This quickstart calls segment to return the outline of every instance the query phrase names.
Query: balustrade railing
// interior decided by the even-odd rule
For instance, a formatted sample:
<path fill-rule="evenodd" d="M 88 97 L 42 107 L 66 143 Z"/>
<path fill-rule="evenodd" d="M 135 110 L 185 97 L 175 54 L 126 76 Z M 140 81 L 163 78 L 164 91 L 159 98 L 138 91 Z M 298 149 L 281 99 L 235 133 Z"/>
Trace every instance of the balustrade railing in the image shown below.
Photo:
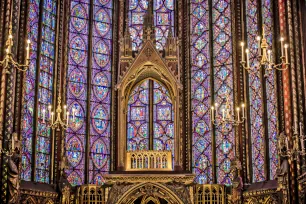
<path fill-rule="evenodd" d="M 148 151 L 127 151 L 126 161 L 126 170 L 131 171 L 140 171 L 144 170 L 157 171 L 171 171 L 172 169 L 172 153 L 173 152 L 169 151 L 168 151 L 146 150 Z"/>

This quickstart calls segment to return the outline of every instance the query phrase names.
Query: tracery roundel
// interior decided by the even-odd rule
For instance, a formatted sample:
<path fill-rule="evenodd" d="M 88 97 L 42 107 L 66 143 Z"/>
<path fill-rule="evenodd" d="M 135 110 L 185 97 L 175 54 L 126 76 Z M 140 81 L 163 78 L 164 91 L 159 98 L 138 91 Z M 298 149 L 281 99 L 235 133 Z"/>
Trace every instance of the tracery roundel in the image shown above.
<path fill-rule="evenodd" d="M 71 49 L 70 50 L 70 55 L 75 63 L 78 64 L 79 64 L 84 60 L 87 55 L 85 51 L 83 50 L 86 50 L 86 46 L 84 41 L 80 36 L 76 36 L 71 40 L 70 45 Z"/>
<path fill-rule="evenodd" d="M 82 143 L 78 138 L 77 136 L 73 136 L 73 137 L 69 139 L 66 145 L 67 151 L 67 157 L 68 161 L 71 165 L 71 166 L 75 167 L 79 164 L 83 157 L 83 147 Z"/>
<path fill-rule="evenodd" d="M 84 92 L 85 88 L 84 89 L 85 80 L 83 75 L 81 71 L 77 69 L 75 69 L 70 73 L 69 78 L 69 88 L 72 94 L 76 97 L 78 97 Z"/>
<path fill-rule="evenodd" d="M 94 18 L 95 18 L 95 22 L 96 30 L 99 34 L 102 37 L 108 33 L 110 29 L 110 18 L 108 13 L 103 8 L 96 12 Z"/>
<path fill-rule="evenodd" d="M 76 101 L 75 101 L 70 105 L 69 110 L 70 111 L 68 112 L 73 113 L 72 109 L 74 109 L 75 114 L 74 118 L 71 113 L 70 118 L 70 127 L 73 131 L 77 131 L 83 126 L 84 120 L 84 111 L 82 106 Z"/>
<path fill-rule="evenodd" d="M 91 115 L 93 127 L 97 133 L 101 134 L 105 131 L 108 126 L 108 122 L 109 114 L 107 110 L 101 105 L 97 105 L 93 110 L 92 113 L 92 117 Z"/>
<path fill-rule="evenodd" d="M 91 155 L 93 159 L 93 162 L 96 167 L 96 168 L 100 169 L 104 167 L 106 163 L 108 158 L 107 155 L 107 147 L 103 140 L 101 138 L 97 140 L 93 143 L 93 144 L 91 148 L 92 150 L 93 151 Z"/>
<path fill-rule="evenodd" d="M 95 96 L 101 101 L 105 99 L 109 92 L 109 83 L 108 79 L 104 73 L 102 72 L 100 72 L 96 74 L 93 80 L 93 84 L 94 86 L 93 88 Z"/>
<path fill-rule="evenodd" d="M 82 4 L 76 4 L 73 8 L 71 12 L 72 17 L 71 22 L 74 28 L 79 32 L 80 32 L 86 27 L 87 23 L 86 19 L 85 21 L 84 19 L 88 18 L 87 17 L 86 11 Z"/>
<path fill-rule="evenodd" d="M 103 67 L 107 65 L 109 61 L 109 49 L 105 42 L 102 40 L 101 40 L 97 42 L 94 48 L 94 58 L 97 64 L 101 67 Z"/>

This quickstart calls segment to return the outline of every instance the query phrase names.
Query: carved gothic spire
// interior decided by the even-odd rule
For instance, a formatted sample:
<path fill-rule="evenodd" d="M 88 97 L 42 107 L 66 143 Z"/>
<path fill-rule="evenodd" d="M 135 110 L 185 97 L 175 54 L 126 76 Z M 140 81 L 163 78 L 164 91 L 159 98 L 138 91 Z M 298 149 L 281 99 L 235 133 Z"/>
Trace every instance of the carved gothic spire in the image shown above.
<path fill-rule="evenodd" d="M 177 41 L 176 37 L 173 36 L 173 34 L 172 27 L 170 26 L 169 30 L 168 35 L 165 46 L 165 54 L 166 58 L 169 57 L 176 57 L 177 55 Z M 170 24 L 171 25 L 171 21 Z"/>
<path fill-rule="evenodd" d="M 144 17 L 144 28 L 143 39 L 144 41 L 149 40 L 155 41 L 154 23 L 153 5 L 153 0 L 149 0 L 148 5 L 148 9 L 146 15 Z"/>
<path fill-rule="evenodd" d="M 132 56 L 132 41 L 131 36 L 129 31 L 128 20 L 127 18 L 126 23 L 125 30 L 123 38 L 122 46 L 124 47 L 122 55 L 123 56 L 127 57 Z"/>

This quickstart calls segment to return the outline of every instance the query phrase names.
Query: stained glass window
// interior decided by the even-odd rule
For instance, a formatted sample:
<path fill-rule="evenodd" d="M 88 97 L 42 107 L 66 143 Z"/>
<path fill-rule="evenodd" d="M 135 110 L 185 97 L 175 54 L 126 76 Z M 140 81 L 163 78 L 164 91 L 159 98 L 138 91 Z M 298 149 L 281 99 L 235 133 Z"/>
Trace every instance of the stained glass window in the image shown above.
<path fill-rule="evenodd" d="M 260 71 L 254 73 L 249 75 L 249 100 L 253 102 L 250 105 L 250 113 L 251 133 L 250 133 L 252 144 L 252 155 L 253 177 L 253 182 L 263 181 L 267 179 L 274 179 L 276 169 L 278 162 L 276 146 L 277 124 L 277 102 L 275 86 L 276 80 L 275 72 L 273 71 L 264 79 Z M 257 8 L 260 1 L 254 0 L 248 0 L 246 7 L 247 34 L 248 46 L 250 49 L 250 57 L 251 65 L 253 66 L 258 64 L 256 57 L 258 54 L 258 43 L 256 39 L 262 27 L 259 23 L 259 16 L 260 10 Z M 270 50 L 272 49 L 273 39 L 272 1 L 266 0 L 262 2 L 261 9 L 261 13 L 265 30 L 265 34 Z M 267 178 L 267 174 L 264 167 L 264 163 L 269 163 L 270 174 L 270 178 Z M 269 140 L 266 144 L 265 136 L 265 128 L 268 128 L 268 136 Z M 269 154 L 269 158 L 265 157 L 267 149 L 265 148 L 268 143 Z M 263 121 L 266 116 L 268 123 L 265 127 Z M 266 97 L 266 101 L 264 101 L 264 94 Z M 264 85 L 266 90 L 264 93 Z M 266 104 L 266 109 L 263 105 Z"/>
<path fill-rule="evenodd" d="M 174 29 L 174 0 L 151 0 L 154 1 L 153 7 L 154 13 L 154 21 L 156 40 L 157 41 L 156 45 L 157 49 L 163 50 L 168 35 L 169 29 Z M 133 50 L 139 50 L 142 44 L 143 26 L 144 15 L 147 13 L 148 5 L 148 0 L 129 0 L 129 11 L 128 15 L 129 21 L 129 30 L 131 35 L 132 41 L 132 46 Z"/>
<path fill-rule="evenodd" d="M 100 184 L 104 183 L 103 174 L 109 171 L 110 141 L 110 122 L 111 82 L 111 64 L 112 42 L 112 0 L 94 0 L 92 5 L 89 0 L 79 1 L 71 0 L 71 13 L 69 27 L 69 40 L 68 69 L 67 80 L 68 84 L 67 97 L 67 102 L 70 112 L 75 114 L 70 115 L 70 123 L 71 127 L 66 130 L 66 154 L 70 167 L 66 172 L 68 176 L 68 181 L 73 185 L 80 185 L 86 182 L 96 184 Z M 89 16 L 93 15 L 93 24 L 89 24 Z M 86 149 L 86 142 L 90 146 L 88 153 Z M 86 169 L 89 173 L 88 177 L 85 176 Z M 89 165 L 85 166 L 86 160 Z M 92 44 L 88 44 L 91 40 Z M 90 13 L 91 9 L 93 13 Z"/>
<path fill-rule="evenodd" d="M 54 68 L 55 52 L 55 40 L 57 1 L 51 0 L 31 1 L 29 5 L 28 26 L 27 24 L 28 33 L 28 37 L 31 41 L 30 67 L 26 73 L 26 80 L 24 102 L 23 113 L 22 136 L 23 137 L 22 142 L 23 147 L 22 162 L 21 178 L 28 181 L 33 180 L 48 183 L 50 182 L 50 172 L 51 131 L 42 120 L 42 110 L 47 109 L 47 105 L 52 104 Z M 35 117 L 36 104 L 38 112 L 36 119 Z M 35 178 L 32 177 L 32 171 L 34 171 Z M 43 9 L 39 10 L 41 4 L 43 5 Z M 38 92 L 36 92 L 36 85 L 38 85 Z M 33 162 L 35 169 L 32 169 Z M 33 143 L 35 143 L 35 146 L 33 150 Z M 39 73 L 37 77 L 37 72 Z"/>
<path fill-rule="evenodd" d="M 149 81 L 147 80 L 141 84 L 135 87 L 130 95 L 128 104 L 127 125 L 127 150 L 148 150 L 149 148 L 149 91 Z"/>
<path fill-rule="evenodd" d="M 215 182 L 225 184 L 230 184 L 230 162 L 234 156 L 234 135 L 232 127 L 228 126 L 226 135 L 217 126 L 214 132 L 211 125 L 210 110 L 210 106 L 213 101 L 219 104 L 217 110 L 220 114 L 225 101 L 226 94 L 229 94 L 231 101 L 233 101 L 233 80 L 232 49 L 231 0 L 215 0 L 211 1 L 205 0 L 191 0 L 191 21 L 190 25 L 191 37 L 191 53 L 192 75 L 191 84 L 192 102 L 193 148 L 193 170 L 196 175 L 196 182 L 201 183 L 210 183 Z M 213 174 L 217 174 L 217 180 L 213 181 Z M 213 165 L 217 165 L 216 172 L 213 172 Z M 213 163 L 213 158 L 216 154 L 216 164 Z M 212 146 L 214 140 L 216 147 Z M 213 85 L 210 84 L 212 79 Z M 212 74 L 215 77 L 211 78 Z M 210 42 L 210 35 L 212 38 Z"/>
<path fill-rule="evenodd" d="M 134 88 L 129 97 L 127 117 L 127 150 L 171 150 L 174 155 L 174 124 L 173 119 L 174 115 L 172 101 L 168 91 L 162 84 L 152 80 L 146 80 Z"/>
<path fill-rule="evenodd" d="M 269 142 L 269 153 L 270 175 L 271 180 L 275 179 L 276 172 L 278 165 L 277 139 L 277 111 L 277 107 L 276 82 L 276 74 L 274 70 L 266 77 L 265 83 L 266 83 L 266 105 L 268 124 L 267 123 Z M 272 1 L 268 0 L 264 0 L 266 1 L 262 1 L 262 17 L 266 35 L 268 44 L 270 50 L 272 50 L 274 26 L 273 21 L 273 12 Z"/>

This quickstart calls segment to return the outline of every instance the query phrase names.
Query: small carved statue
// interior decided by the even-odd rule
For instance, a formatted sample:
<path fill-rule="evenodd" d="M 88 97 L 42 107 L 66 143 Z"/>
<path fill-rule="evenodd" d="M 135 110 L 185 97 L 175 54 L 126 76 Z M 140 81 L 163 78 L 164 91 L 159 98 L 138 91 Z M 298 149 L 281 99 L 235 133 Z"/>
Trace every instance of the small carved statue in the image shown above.
<path fill-rule="evenodd" d="M 279 184 L 278 191 L 281 191 L 283 195 L 283 203 L 287 203 L 288 201 L 288 177 L 289 164 L 287 156 L 283 156 L 286 155 L 287 155 L 287 148 L 285 143 L 286 137 L 286 136 L 284 132 L 282 132 L 278 137 L 278 152 L 280 156 L 280 165 L 277 170 L 276 173 L 278 184 Z"/>
<path fill-rule="evenodd" d="M 231 203 L 236 204 L 242 203 L 241 202 L 243 186 L 243 181 L 241 175 L 240 177 L 240 172 L 242 168 L 241 163 L 238 157 L 237 156 L 233 162 L 232 160 L 231 171 L 233 175 L 233 180 L 232 182 L 233 186 L 231 198 Z"/>
<path fill-rule="evenodd" d="M 20 141 L 19 141 L 16 133 L 13 133 L 12 138 L 12 149 L 11 154 L 7 154 L 8 160 L 8 181 L 9 199 L 9 203 L 19 203 L 19 196 L 20 184 L 19 173 L 21 162 L 21 156 Z"/>

